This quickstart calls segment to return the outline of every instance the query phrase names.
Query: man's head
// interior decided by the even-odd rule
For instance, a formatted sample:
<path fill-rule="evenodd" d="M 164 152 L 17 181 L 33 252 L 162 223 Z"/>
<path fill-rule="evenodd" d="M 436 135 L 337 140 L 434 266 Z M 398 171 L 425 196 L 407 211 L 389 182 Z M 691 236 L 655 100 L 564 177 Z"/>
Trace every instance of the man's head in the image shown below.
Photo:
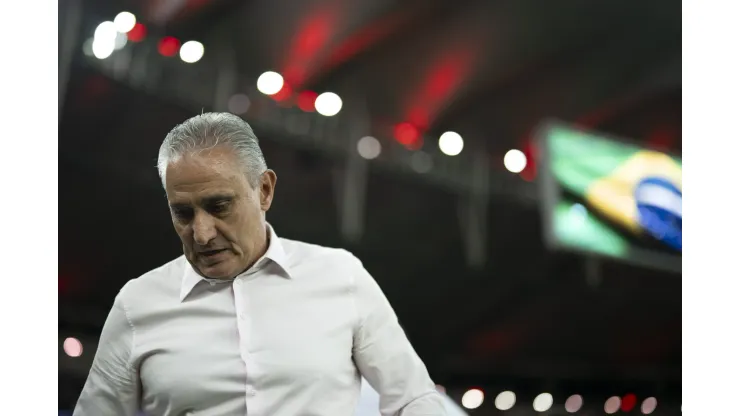
<path fill-rule="evenodd" d="M 197 272 L 206 277 L 226 279 L 234 277 L 252 265 L 266 250 L 266 232 L 265 213 L 271 206 L 276 180 L 276 174 L 267 167 L 257 139 L 249 125 L 239 117 L 226 113 L 206 113 L 191 118 L 174 128 L 166 137 L 159 151 L 158 168 L 167 196 L 174 227 L 182 242 L 185 256 Z"/>

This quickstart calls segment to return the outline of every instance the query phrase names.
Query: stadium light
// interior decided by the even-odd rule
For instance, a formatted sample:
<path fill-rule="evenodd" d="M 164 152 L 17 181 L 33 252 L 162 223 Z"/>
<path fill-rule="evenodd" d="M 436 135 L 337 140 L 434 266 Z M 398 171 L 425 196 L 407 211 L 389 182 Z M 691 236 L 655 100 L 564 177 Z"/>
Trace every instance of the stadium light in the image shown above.
<path fill-rule="evenodd" d="M 459 155 L 462 151 L 464 146 L 464 142 L 462 137 L 456 132 L 449 131 L 442 134 L 439 139 L 438 144 L 441 151 L 446 155 L 450 156 L 454 156 Z"/>
<path fill-rule="evenodd" d="M 257 89 L 262 93 L 266 95 L 273 95 L 279 92 L 282 88 L 284 84 L 283 77 L 279 73 L 271 71 L 267 71 L 261 75 L 257 80 Z"/>
<path fill-rule="evenodd" d="M 204 48 L 203 44 L 197 41 L 192 41 L 192 40 L 184 43 L 180 48 L 179 54 L 182 61 L 189 63 L 194 63 L 199 61 L 203 57 L 204 53 Z"/>
<path fill-rule="evenodd" d="M 335 115 L 339 113 L 342 107 L 342 101 L 340 97 L 336 94 L 331 92 L 324 92 L 317 97 L 315 103 L 315 108 L 318 113 L 324 116 L 330 117 Z"/>

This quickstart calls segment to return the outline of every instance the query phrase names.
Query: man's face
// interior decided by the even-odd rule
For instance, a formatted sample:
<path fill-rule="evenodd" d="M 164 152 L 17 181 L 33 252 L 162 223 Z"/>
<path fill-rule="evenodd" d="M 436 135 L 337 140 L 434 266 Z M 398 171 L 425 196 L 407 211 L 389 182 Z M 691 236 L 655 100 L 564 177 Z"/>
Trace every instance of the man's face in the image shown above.
<path fill-rule="evenodd" d="M 251 186 L 231 149 L 223 146 L 187 155 L 168 165 L 166 172 L 166 191 L 174 227 L 182 242 L 185 256 L 194 268 L 204 277 L 224 279 L 233 278 L 248 268 L 263 254 L 266 247 L 266 227 L 264 215 L 271 205 L 276 177 L 273 171 L 269 170 L 262 174 L 260 182 L 255 189 Z"/>

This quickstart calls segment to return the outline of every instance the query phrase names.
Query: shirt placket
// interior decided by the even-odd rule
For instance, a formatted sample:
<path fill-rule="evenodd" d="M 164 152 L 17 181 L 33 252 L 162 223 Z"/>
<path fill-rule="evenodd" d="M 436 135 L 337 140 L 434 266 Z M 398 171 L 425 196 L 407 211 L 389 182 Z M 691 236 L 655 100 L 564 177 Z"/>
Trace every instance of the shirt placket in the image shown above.
<path fill-rule="evenodd" d="M 238 333 L 239 333 L 239 345 L 240 355 L 245 365 L 246 369 L 245 391 L 247 402 L 257 394 L 251 382 L 250 371 L 252 361 L 249 350 L 249 344 L 251 333 L 251 326 L 248 311 L 248 304 L 249 300 L 246 295 L 246 276 L 236 278 L 234 285 L 234 294 Z"/>

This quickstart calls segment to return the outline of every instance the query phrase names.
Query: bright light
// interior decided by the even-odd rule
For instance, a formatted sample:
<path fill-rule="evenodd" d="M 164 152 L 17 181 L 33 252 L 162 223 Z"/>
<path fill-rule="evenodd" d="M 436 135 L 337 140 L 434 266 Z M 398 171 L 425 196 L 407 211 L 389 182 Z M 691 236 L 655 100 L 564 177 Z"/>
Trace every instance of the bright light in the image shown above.
<path fill-rule="evenodd" d="M 114 23 L 109 21 L 106 21 L 99 24 L 96 29 L 94 33 L 94 39 L 103 39 L 114 40 L 118 33 Z"/>
<path fill-rule="evenodd" d="M 550 409 L 553 403 L 553 396 L 549 393 L 541 393 L 534 399 L 533 403 L 533 407 L 536 412 L 544 412 Z"/>
<path fill-rule="evenodd" d="M 464 142 L 461 136 L 455 132 L 449 131 L 444 133 L 440 136 L 438 144 L 441 151 L 445 154 L 449 156 L 455 156 L 461 153 L 462 149 L 463 151 Z"/>
<path fill-rule="evenodd" d="M 519 173 L 523 171 L 527 164 L 527 160 L 525 155 L 521 151 L 516 149 L 512 149 L 507 152 L 504 157 L 504 165 L 506 169 L 513 173 Z"/>
<path fill-rule="evenodd" d="M 228 110 L 232 113 L 237 115 L 241 115 L 247 113 L 251 105 L 251 101 L 247 95 L 243 94 L 234 94 L 229 100 L 227 104 Z"/>
<path fill-rule="evenodd" d="M 115 49 L 115 39 L 111 40 L 94 38 L 92 45 L 92 52 L 95 57 L 102 60 L 108 58 L 112 54 Z"/>
<path fill-rule="evenodd" d="M 653 397 L 648 397 L 650 398 L 647 398 L 643 401 L 641 406 L 641 410 L 643 414 L 650 414 L 656 409 L 657 405 L 657 399 Z"/>
<path fill-rule="evenodd" d="M 503 391 L 497 395 L 494 402 L 495 406 L 498 410 L 505 411 L 511 409 L 515 405 L 516 401 L 516 396 L 514 392 L 508 391 Z"/>
<path fill-rule="evenodd" d="M 283 77 L 278 73 L 271 71 L 269 71 L 264 73 L 258 78 L 257 83 L 257 89 L 261 92 L 266 95 L 273 95 L 277 93 L 282 89 L 284 82 Z"/>
<path fill-rule="evenodd" d="M 63 345 L 63 349 L 66 354 L 71 357 L 78 357 L 82 355 L 83 349 L 82 343 L 78 339 L 71 337 L 64 339 Z"/>
<path fill-rule="evenodd" d="M 189 63 L 194 63 L 200 60 L 204 53 L 204 48 L 203 44 L 197 41 L 186 41 L 180 48 L 179 54 L 182 61 Z"/>
<path fill-rule="evenodd" d="M 136 24 L 136 17 L 132 13 L 124 11 L 118 14 L 115 18 L 113 22 L 116 30 L 120 33 L 124 34 L 132 30 Z"/>
<path fill-rule="evenodd" d="M 317 112 L 322 115 L 327 116 L 333 116 L 339 113 L 342 107 L 342 100 L 337 94 L 329 92 L 324 92 L 317 97 L 315 103 L 315 107 Z"/>
<path fill-rule="evenodd" d="M 116 47 L 116 40 L 118 33 L 113 22 L 107 21 L 98 25 L 95 31 L 92 46 L 92 52 L 95 57 L 99 59 L 106 59 L 112 54 Z"/>
<path fill-rule="evenodd" d="M 575 413 L 579 411 L 583 405 L 583 401 L 582 396 L 576 394 L 570 396 L 565 403 L 565 410 L 569 413 Z"/>
<path fill-rule="evenodd" d="M 367 136 L 360 139 L 357 144 L 357 150 L 361 157 L 369 160 L 377 158 L 381 152 L 381 144 L 375 137 Z"/>
<path fill-rule="evenodd" d="M 620 397 L 616 396 L 613 396 L 606 400 L 604 408 L 605 413 L 609 414 L 613 414 L 619 411 L 621 405 L 621 401 Z"/>
<path fill-rule="evenodd" d="M 484 400 L 484 394 L 481 390 L 477 389 L 471 389 L 464 393 L 461 400 L 462 406 L 468 409 L 474 409 L 480 407 Z"/>

